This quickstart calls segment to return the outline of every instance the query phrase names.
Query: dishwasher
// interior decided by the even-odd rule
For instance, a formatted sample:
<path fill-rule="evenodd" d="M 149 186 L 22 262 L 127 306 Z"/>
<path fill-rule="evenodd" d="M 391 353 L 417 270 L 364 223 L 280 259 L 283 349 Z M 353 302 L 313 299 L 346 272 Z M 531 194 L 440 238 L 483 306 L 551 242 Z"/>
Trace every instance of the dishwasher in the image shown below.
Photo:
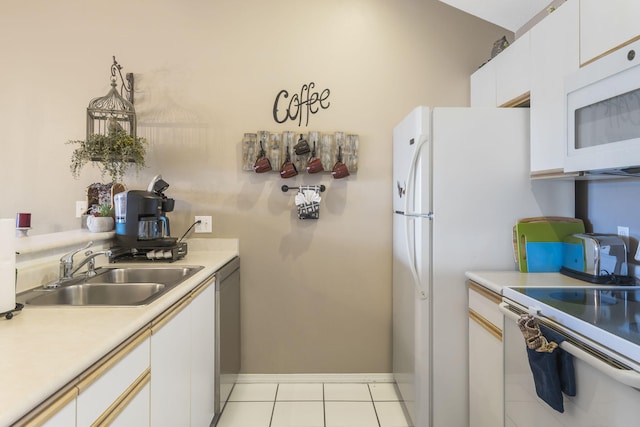
<path fill-rule="evenodd" d="M 240 358 L 241 354 L 240 343 L 240 257 L 235 257 L 216 272 L 215 324 L 216 331 L 215 354 L 215 392 L 214 419 L 212 425 L 216 425 L 237 379 L 240 369 Z"/>

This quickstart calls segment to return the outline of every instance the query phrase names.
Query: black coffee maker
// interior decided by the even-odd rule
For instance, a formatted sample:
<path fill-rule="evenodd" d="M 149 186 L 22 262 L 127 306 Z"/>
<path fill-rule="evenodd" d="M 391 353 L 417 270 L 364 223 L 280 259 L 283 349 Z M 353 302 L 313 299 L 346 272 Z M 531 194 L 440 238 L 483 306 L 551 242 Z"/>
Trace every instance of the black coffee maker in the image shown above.
<path fill-rule="evenodd" d="M 115 221 L 115 239 L 116 245 L 122 248 L 133 248 L 137 249 L 150 248 L 163 248 L 175 246 L 177 242 L 176 238 L 170 236 L 170 223 L 166 214 L 172 211 L 175 203 L 174 199 L 168 198 L 163 193 L 169 186 L 159 174 L 152 180 L 147 191 L 139 190 L 130 190 L 114 195 Z"/>

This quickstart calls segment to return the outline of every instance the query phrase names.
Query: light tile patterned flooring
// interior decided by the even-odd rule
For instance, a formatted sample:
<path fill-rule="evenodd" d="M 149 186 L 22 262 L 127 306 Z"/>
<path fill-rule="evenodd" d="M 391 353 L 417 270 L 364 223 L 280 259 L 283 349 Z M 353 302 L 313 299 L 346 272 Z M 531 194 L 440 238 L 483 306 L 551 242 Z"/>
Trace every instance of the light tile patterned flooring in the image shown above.
<path fill-rule="evenodd" d="M 235 385 L 216 427 L 409 427 L 393 383 L 259 383 L 247 384 L 241 383 Z"/>

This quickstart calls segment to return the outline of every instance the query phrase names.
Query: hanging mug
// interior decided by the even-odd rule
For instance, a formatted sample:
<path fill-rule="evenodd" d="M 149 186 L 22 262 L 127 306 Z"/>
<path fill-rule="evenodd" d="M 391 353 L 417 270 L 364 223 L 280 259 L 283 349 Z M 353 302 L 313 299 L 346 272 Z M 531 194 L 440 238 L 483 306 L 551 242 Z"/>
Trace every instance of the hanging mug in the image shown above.
<path fill-rule="evenodd" d="M 331 173 L 334 179 L 339 179 L 344 178 L 350 175 L 347 165 L 343 163 L 342 158 L 341 147 L 339 147 L 338 158 L 337 156 L 337 161 L 334 165 Z"/>
<path fill-rule="evenodd" d="M 303 138 L 303 135 L 301 134 L 297 143 L 295 144 L 294 149 L 296 155 L 301 155 L 306 154 L 310 152 L 310 148 L 307 140 Z"/>
<path fill-rule="evenodd" d="M 313 147 L 311 156 L 308 160 L 306 165 L 306 169 L 309 174 L 312 174 L 322 172 L 324 169 L 320 158 L 316 157 L 316 143 L 314 140 Z"/>
<path fill-rule="evenodd" d="M 280 174 L 282 178 L 290 178 L 296 176 L 298 173 L 297 169 L 295 165 L 291 160 L 290 155 L 289 146 L 287 146 L 286 159 L 281 166 L 280 170 Z"/>
<path fill-rule="evenodd" d="M 254 164 L 253 168 L 256 173 L 262 173 L 267 172 L 272 170 L 271 164 L 269 160 L 266 156 L 266 153 L 262 145 L 262 141 L 260 141 L 260 150 L 259 155 Z"/>

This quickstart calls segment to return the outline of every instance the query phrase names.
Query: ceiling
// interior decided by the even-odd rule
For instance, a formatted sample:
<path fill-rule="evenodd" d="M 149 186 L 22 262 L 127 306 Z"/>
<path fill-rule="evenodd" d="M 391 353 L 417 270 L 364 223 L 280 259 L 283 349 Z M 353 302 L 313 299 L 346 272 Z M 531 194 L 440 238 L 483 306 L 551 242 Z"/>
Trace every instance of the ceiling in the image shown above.
<path fill-rule="evenodd" d="M 536 16 L 554 2 L 553 0 L 438 0 L 442 2 L 504 28 L 515 33 Z"/>

